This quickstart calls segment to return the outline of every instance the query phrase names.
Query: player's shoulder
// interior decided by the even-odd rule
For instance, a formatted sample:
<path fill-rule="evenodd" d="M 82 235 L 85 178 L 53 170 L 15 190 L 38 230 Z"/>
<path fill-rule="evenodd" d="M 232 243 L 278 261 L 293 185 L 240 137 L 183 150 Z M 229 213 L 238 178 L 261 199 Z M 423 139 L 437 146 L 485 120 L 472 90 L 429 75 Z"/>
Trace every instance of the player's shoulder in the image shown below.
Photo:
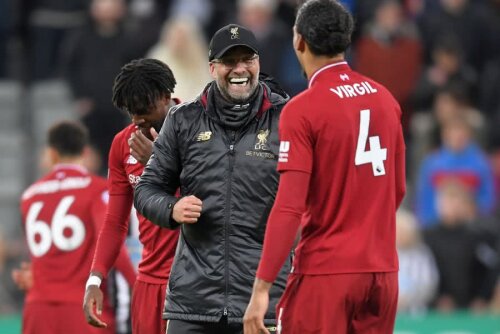
<path fill-rule="evenodd" d="M 110 156 L 114 156 L 118 154 L 118 156 L 121 156 L 122 152 L 129 152 L 128 140 L 132 134 L 136 131 L 136 127 L 134 124 L 130 124 L 115 135 L 110 148 Z"/>
<path fill-rule="evenodd" d="M 51 172 L 37 180 L 30 185 L 22 192 L 20 200 L 21 200 L 21 203 L 25 202 L 29 200 L 37 193 L 37 189 L 39 188 L 42 183 L 51 178 L 52 172 Z"/>
<path fill-rule="evenodd" d="M 298 112 L 303 111 L 304 108 L 309 106 L 310 108 L 310 104 L 311 96 L 315 93 L 309 89 L 308 89 L 301 92 L 292 98 L 286 103 L 284 108 L 283 109 L 282 113 L 285 113 L 290 114 Z"/>
<path fill-rule="evenodd" d="M 95 184 L 95 187 L 104 188 L 102 189 L 107 189 L 107 179 L 98 175 L 93 174 L 89 174 L 90 178 L 91 176 L 91 181 L 94 186 Z"/>
<path fill-rule="evenodd" d="M 100 198 L 107 204 L 109 195 L 108 194 L 108 187 L 107 180 L 104 178 L 100 176 L 91 173 L 91 174 L 87 175 L 90 177 L 91 181 L 89 187 L 89 191 L 91 194 L 90 198 L 93 200 L 97 198 Z"/>
<path fill-rule="evenodd" d="M 385 99 L 386 99 L 396 105 L 399 105 L 396 99 L 388 89 L 382 84 L 377 81 L 358 72 L 353 71 L 359 79 L 360 81 L 368 83 L 368 90 L 372 91 L 376 91 L 379 94 Z"/>
<path fill-rule="evenodd" d="M 179 120 L 192 117 L 193 114 L 199 114 L 203 107 L 202 101 L 198 98 L 199 99 L 192 100 L 177 104 L 171 107 L 168 112 L 167 118 L 177 120 Z"/>
<path fill-rule="evenodd" d="M 125 141 L 126 142 L 132 133 L 136 130 L 136 126 L 132 123 L 131 123 L 120 131 L 114 136 L 114 141 L 118 141 L 121 142 Z"/>

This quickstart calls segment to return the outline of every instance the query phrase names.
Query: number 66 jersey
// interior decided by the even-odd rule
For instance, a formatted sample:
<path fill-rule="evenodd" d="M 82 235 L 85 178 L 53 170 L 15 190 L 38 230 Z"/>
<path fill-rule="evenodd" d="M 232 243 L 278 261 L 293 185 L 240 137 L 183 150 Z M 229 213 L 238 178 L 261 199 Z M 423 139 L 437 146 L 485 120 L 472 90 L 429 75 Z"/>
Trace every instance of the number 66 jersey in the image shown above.
<path fill-rule="evenodd" d="M 61 165 L 55 166 L 52 171 L 29 187 L 23 194 L 21 200 L 21 210 L 26 237 L 31 257 L 34 282 L 26 297 L 26 302 L 46 302 L 81 303 L 96 241 L 99 233 L 99 226 L 104 219 L 107 202 L 107 187 L 106 180 L 88 173 L 84 168 L 78 165 Z"/>

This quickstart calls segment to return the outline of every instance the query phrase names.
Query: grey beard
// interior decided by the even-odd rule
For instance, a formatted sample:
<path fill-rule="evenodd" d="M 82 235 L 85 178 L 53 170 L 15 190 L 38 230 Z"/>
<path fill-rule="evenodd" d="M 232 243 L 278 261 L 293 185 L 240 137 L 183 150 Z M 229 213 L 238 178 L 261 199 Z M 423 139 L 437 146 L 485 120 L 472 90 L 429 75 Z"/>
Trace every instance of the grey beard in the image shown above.
<path fill-rule="evenodd" d="M 215 80 L 215 82 L 219 91 L 224 99 L 231 103 L 238 104 L 244 104 L 248 102 L 251 96 L 252 97 L 253 96 L 258 87 L 258 84 L 256 84 L 246 97 L 239 98 L 235 98 L 229 95 L 226 91 L 222 89 L 217 80 Z"/>

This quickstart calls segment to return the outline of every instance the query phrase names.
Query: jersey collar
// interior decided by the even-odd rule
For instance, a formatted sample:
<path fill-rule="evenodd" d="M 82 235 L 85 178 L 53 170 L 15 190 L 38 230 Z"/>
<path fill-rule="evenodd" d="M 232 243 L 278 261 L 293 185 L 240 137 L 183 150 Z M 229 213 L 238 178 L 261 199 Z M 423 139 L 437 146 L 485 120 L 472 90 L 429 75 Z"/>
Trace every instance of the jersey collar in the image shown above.
<path fill-rule="evenodd" d="M 348 63 L 345 61 L 340 61 L 342 62 L 338 62 L 326 65 L 315 71 L 310 80 L 309 81 L 308 88 L 310 88 L 317 77 L 319 75 L 326 70 L 337 67 L 337 70 L 345 69 L 347 67 L 348 69 Z"/>
<path fill-rule="evenodd" d="M 78 164 L 64 163 L 60 163 L 55 165 L 54 166 L 52 169 L 53 171 L 68 170 L 75 170 L 80 172 L 84 174 L 88 174 L 88 170 L 83 166 Z"/>

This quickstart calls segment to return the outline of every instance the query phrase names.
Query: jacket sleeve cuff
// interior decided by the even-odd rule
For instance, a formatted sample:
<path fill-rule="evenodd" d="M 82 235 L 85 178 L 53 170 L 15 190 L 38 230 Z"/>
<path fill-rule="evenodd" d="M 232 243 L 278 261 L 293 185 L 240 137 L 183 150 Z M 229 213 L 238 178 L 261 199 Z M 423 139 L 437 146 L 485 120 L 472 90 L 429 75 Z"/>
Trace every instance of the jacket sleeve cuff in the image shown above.
<path fill-rule="evenodd" d="M 168 218 L 166 220 L 164 224 L 162 224 L 162 227 L 165 227 L 171 229 L 177 229 L 182 224 L 177 223 L 173 218 L 173 209 L 175 205 L 180 199 L 180 196 L 176 198 L 168 199 L 167 209 L 166 213 Z"/>

